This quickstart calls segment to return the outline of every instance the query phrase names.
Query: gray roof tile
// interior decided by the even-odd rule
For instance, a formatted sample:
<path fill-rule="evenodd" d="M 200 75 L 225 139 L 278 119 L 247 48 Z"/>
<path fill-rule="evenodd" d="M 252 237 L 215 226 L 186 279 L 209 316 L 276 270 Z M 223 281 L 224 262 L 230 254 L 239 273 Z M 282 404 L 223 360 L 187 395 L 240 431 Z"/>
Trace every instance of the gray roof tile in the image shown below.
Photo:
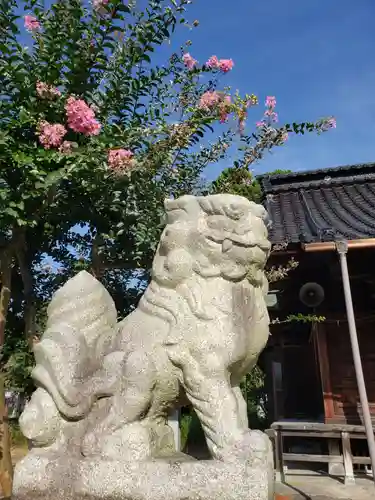
<path fill-rule="evenodd" d="M 375 163 L 367 164 L 346 166 L 336 168 L 277 175 L 265 175 L 258 177 L 262 187 L 263 202 L 269 213 L 272 221 L 272 226 L 270 230 L 270 238 L 273 243 L 287 242 L 292 243 L 305 243 L 323 241 L 331 241 L 337 238 L 343 237 L 350 240 L 375 237 Z"/>

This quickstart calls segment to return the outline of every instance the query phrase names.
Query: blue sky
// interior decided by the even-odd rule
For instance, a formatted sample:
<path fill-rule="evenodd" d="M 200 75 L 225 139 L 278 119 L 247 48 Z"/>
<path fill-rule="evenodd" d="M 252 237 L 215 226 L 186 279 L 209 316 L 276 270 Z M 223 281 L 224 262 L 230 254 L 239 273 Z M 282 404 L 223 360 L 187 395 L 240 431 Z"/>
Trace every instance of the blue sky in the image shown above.
<path fill-rule="evenodd" d="M 314 120 L 326 115 L 334 115 L 337 120 L 337 129 L 318 136 L 314 134 L 292 138 L 285 146 L 275 149 L 273 153 L 256 166 L 256 174 L 280 168 L 295 170 L 322 168 L 348 164 L 375 161 L 375 63 L 374 58 L 375 34 L 374 30 L 375 0 L 363 0 L 356 2 L 345 0 L 231 0 L 195 0 L 187 13 L 190 20 L 200 20 L 200 27 L 192 31 L 181 29 L 177 38 L 181 41 L 190 39 L 194 42 L 189 52 L 202 63 L 212 54 L 225 58 L 233 58 L 236 66 L 223 82 L 242 92 L 255 93 L 263 101 L 266 95 L 276 95 L 280 122 Z M 225 164 L 212 166 L 207 173 L 207 178 L 214 178 Z M 256 121 L 263 111 L 260 107 L 249 116 L 249 121 Z"/>
<path fill-rule="evenodd" d="M 375 62 L 373 58 L 375 42 L 375 35 L 373 26 L 375 15 L 375 0 L 361 0 L 357 2 L 345 0 L 233 0 L 193 0 L 186 16 L 192 21 L 196 18 L 200 23 L 199 28 L 192 30 L 181 26 L 174 37 L 172 46 L 165 45 L 157 57 L 157 62 L 161 63 L 186 40 L 192 40 L 191 54 L 203 64 L 212 53 L 221 58 L 233 58 L 236 68 L 222 80 L 224 84 L 245 93 L 256 93 L 262 104 L 267 95 L 275 95 L 277 99 L 277 109 L 281 123 L 313 121 L 324 116 L 334 115 L 337 120 L 337 129 L 319 136 L 315 134 L 290 138 L 286 145 L 278 148 L 255 167 L 255 173 L 261 173 L 277 169 L 304 170 L 375 161 Z M 230 165 L 229 161 L 211 166 L 206 173 L 207 179 L 215 179 L 222 168 Z M 249 113 L 249 126 L 261 117 L 264 109 L 260 106 Z M 142 7 L 147 0 L 137 0 Z"/>
<path fill-rule="evenodd" d="M 254 168 L 256 174 L 279 169 L 304 170 L 375 161 L 375 62 L 373 57 L 375 41 L 374 23 L 375 13 L 375 0 L 309 0 L 200 0 L 194 0 L 188 11 L 188 18 L 192 21 L 196 18 L 200 23 L 199 28 L 191 30 L 180 26 L 171 46 L 165 45 L 157 59 L 161 64 L 171 52 L 188 39 L 192 40 L 191 54 L 203 64 L 213 53 L 222 58 L 233 58 L 236 67 L 222 82 L 244 93 L 256 93 L 262 103 L 267 95 L 275 95 L 277 99 L 277 109 L 281 123 L 308 121 L 313 121 L 324 116 L 334 115 L 337 120 L 337 128 L 320 136 L 313 134 L 291 138 L 285 145 L 276 149 Z M 206 173 L 207 179 L 214 179 L 229 162 L 222 162 L 210 167 Z M 249 125 L 260 119 L 264 109 L 260 106 L 249 114 Z M 147 0 L 139 0 L 143 5 Z"/>

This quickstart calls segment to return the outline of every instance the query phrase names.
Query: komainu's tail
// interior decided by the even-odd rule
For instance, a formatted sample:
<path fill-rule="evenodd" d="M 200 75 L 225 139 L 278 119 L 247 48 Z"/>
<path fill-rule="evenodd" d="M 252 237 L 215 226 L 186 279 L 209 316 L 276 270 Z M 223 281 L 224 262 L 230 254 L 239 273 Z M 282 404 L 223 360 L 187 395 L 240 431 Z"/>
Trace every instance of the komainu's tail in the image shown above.
<path fill-rule="evenodd" d="M 87 272 L 82 271 L 70 280 L 59 290 L 54 295 L 47 311 L 48 317 L 46 330 L 41 340 L 35 347 L 36 366 L 32 372 L 32 376 L 38 386 L 46 390 L 55 402 L 57 408 L 62 415 L 68 418 L 78 419 L 88 412 L 98 393 L 106 392 L 105 388 L 100 388 L 99 372 L 103 369 L 104 356 L 116 333 L 117 314 L 113 300 L 102 284 Z M 108 386 L 111 380 L 101 380 Z"/>

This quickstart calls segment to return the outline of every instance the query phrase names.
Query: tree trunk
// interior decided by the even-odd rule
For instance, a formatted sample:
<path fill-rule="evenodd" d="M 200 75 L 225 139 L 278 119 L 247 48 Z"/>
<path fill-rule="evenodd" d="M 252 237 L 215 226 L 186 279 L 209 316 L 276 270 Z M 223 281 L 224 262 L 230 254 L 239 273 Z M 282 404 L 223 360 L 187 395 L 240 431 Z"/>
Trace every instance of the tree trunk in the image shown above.
<path fill-rule="evenodd" d="M 32 272 L 25 253 L 25 246 L 21 247 L 16 248 L 16 255 L 18 263 L 23 284 L 25 305 L 24 316 L 25 332 L 25 336 L 30 348 L 32 351 L 36 333 L 36 310 L 34 294 L 34 289 Z"/>
<path fill-rule="evenodd" d="M 92 244 L 91 255 L 91 272 L 95 278 L 99 280 L 102 278 L 104 269 L 103 270 L 103 266 L 102 257 L 100 251 L 100 247 L 103 242 L 101 235 L 97 232 L 95 236 Z"/>
<path fill-rule="evenodd" d="M 5 398 L 4 373 L 0 373 L 0 378 L 0 483 L 3 491 L 3 495 L 7 498 L 11 496 L 12 489 L 13 471 L 11 455 L 10 437 L 9 432 L 8 415 Z M 12 265 L 13 260 L 11 250 L 7 249 L 2 252 L 0 264 L 1 287 L 0 298 L 0 349 L 4 347 L 6 321 L 11 295 L 11 287 Z"/>
<path fill-rule="evenodd" d="M 10 499 L 12 492 L 13 474 L 13 470 L 11 454 L 11 446 L 9 428 L 7 407 L 5 401 L 4 375 L 1 374 L 0 379 L 0 442 L 1 440 L 0 449 L 0 482 L 4 497 Z"/>
<path fill-rule="evenodd" d="M 1 350 L 4 344 L 6 320 L 11 296 L 11 286 L 12 264 L 12 255 L 10 250 L 4 250 L 0 256 L 0 278 L 1 282 L 0 301 L 0 348 Z"/>

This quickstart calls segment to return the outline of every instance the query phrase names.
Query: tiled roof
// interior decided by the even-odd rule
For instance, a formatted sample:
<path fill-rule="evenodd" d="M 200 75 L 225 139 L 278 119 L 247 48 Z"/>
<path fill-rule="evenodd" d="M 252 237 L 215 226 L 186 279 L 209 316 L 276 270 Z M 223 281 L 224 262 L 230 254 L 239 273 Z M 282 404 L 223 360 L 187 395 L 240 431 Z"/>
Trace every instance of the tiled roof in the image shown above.
<path fill-rule="evenodd" d="M 323 241 L 332 241 L 337 238 L 344 238 L 349 240 L 369 238 L 375 237 L 375 163 L 277 175 L 266 175 L 258 177 L 262 187 L 264 204 L 269 213 L 272 223 L 270 231 L 270 238 L 273 243 L 289 242 L 294 243 L 305 243 Z"/>

